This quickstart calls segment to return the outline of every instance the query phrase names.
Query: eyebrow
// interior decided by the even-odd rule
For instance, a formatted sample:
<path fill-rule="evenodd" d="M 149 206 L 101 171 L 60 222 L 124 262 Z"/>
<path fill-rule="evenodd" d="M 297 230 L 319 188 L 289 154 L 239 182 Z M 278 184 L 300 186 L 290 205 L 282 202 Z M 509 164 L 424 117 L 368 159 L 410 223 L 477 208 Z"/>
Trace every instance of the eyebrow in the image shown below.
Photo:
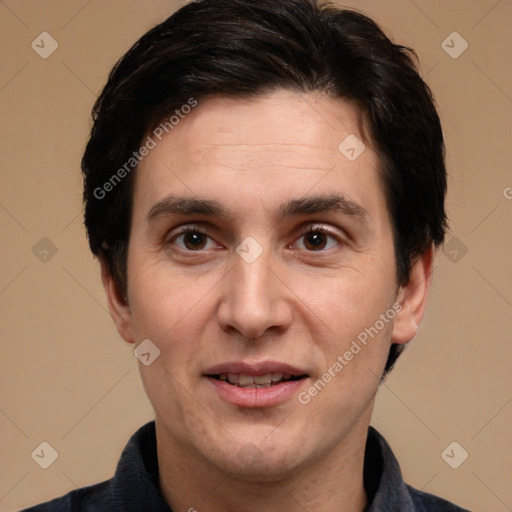
<path fill-rule="evenodd" d="M 343 195 L 335 194 L 328 195 L 315 195 L 297 199 L 293 199 L 281 205 L 278 210 L 279 220 L 302 215 L 330 212 L 353 216 L 363 221 L 369 217 L 368 211 L 360 205 Z M 150 210 L 147 217 L 150 222 L 159 217 L 173 214 L 188 215 L 201 215 L 222 218 L 233 216 L 223 204 L 215 200 L 186 197 L 179 197 L 170 195 L 155 204 Z"/>

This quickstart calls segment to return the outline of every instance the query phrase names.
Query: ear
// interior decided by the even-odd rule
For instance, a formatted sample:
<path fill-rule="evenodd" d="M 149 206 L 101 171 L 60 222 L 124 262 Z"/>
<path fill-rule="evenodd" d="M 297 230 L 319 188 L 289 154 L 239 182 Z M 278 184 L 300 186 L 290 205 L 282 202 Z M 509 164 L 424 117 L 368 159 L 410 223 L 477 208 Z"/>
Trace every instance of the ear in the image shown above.
<path fill-rule="evenodd" d="M 127 300 L 119 291 L 114 279 L 107 264 L 102 260 L 100 260 L 101 270 L 101 276 L 106 295 L 110 313 L 118 332 L 125 341 L 129 343 L 134 343 L 135 341 L 132 330 L 131 319 L 131 311 Z"/>
<path fill-rule="evenodd" d="M 404 286 L 400 287 L 398 292 L 397 301 L 402 307 L 395 317 L 391 342 L 399 344 L 405 344 L 409 342 L 416 336 L 419 324 L 422 320 L 426 305 L 428 293 L 430 289 L 432 274 L 434 249 L 431 245 L 414 263 L 411 269 L 409 282 Z"/>

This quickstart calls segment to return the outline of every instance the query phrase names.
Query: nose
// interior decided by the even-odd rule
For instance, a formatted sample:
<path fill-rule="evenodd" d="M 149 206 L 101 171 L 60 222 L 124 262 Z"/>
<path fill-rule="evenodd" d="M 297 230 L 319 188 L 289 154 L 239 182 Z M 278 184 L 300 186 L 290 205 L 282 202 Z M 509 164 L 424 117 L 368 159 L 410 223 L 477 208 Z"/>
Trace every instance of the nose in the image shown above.
<path fill-rule="evenodd" d="M 272 257 L 265 251 L 254 261 L 249 263 L 236 254 L 233 268 L 222 281 L 222 298 L 218 310 L 218 321 L 221 328 L 225 331 L 237 332 L 246 339 L 255 340 L 272 331 L 283 332 L 289 327 L 292 319 L 292 300 L 293 294 L 284 282 L 283 276 L 279 276 L 279 266 L 272 263 Z"/>

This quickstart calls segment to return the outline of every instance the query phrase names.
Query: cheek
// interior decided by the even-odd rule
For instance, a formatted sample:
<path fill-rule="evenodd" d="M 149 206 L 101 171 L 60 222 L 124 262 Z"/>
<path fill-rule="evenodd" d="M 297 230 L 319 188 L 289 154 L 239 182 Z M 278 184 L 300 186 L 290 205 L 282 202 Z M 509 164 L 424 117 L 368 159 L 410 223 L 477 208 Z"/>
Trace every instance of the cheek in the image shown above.
<path fill-rule="evenodd" d="M 316 295 L 317 302 L 314 309 L 321 321 L 315 320 L 325 336 L 317 336 L 317 355 L 321 355 L 324 366 L 319 377 L 330 382 L 320 393 L 323 397 L 316 402 L 319 414 L 324 406 L 342 415 L 354 407 L 353 413 L 364 404 L 368 404 L 378 387 L 389 351 L 395 311 L 392 307 L 395 300 L 395 290 L 394 273 L 388 273 L 388 279 L 380 268 L 376 267 L 376 271 L 346 273 L 345 278 L 326 286 L 326 293 Z M 313 388 L 312 393 L 317 393 Z"/>
<path fill-rule="evenodd" d="M 209 279 L 205 279 L 203 283 L 193 281 L 175 276 L 167 276 L 162 272 L 152 269 L 139 267 L 138 271 L 131 274 L 131 288 L 130 301 L 132 328 L 137 340 L 149 339 L 159 347 L 162 357 L 159 364 L 164 363 L 166 368 L 172 369 L 172 372 L 185 373 L 190 355 L 197 354 L 199 347 L 200 333 L 204 324 L 205 310 L 208 306 L 208 299 Z"/>
<path fill-rule="evenodd" d="M 133 252 L 128 258 L 129 298 L 133 319 L 138 329 L 156 332 L 162 335 L 171 329 L 178 328 L 183 321 L 187 322 L 187 316 L 199 306 L 203 300 L 208 298 L 208 292 L 214 289 L 215 283 L 218 278 L 214 272 L 194 273 L 187 269 L 181 269 L 172 265 L 161 255 L 147 254 L 142 251 Z"/>
<path fill-rule="evenodd" d="M 363 268 L 346 268 L 341 270 L 336 274 L 318 279 L 310 279 L 304 278 L 296 280 L 295 288 L 299 290 L 298 294 L 316 316 L 318 322 L 324 323 L 326 329 L 330 330 L 332 336 L 337 336 L 341 340 L 353 339 L 363 329 L 373 325 L 377 319 L 391 307 L 395 295 L 396 285 L 394 281 L 394 275 L 388 271 L 386 276 L 386 270 L 381 268 L 378 262 L 373 265 L 367 265 Z M 385 329 L 380 329 L 387 333 L 388 324 Z"/>

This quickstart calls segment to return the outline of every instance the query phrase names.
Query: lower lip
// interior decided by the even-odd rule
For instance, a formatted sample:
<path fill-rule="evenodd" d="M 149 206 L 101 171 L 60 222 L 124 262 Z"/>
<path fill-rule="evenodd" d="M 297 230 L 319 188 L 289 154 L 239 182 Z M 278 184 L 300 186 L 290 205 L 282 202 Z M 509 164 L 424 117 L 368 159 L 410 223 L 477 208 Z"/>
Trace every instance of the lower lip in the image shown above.
<path fill-rule="evenodd" d="M 237 406 L 249 408 L 261 408 L 274 406 L 282 402 L 298 392 L 299 388 L 304 384 L 305 378 L 281 383 L 265 388 L 244 388 L 229 384 L 225 381 L 221 381 L 211 377 L 206 378 L 215 388 L 221 397 L 225 401 Z"/>

